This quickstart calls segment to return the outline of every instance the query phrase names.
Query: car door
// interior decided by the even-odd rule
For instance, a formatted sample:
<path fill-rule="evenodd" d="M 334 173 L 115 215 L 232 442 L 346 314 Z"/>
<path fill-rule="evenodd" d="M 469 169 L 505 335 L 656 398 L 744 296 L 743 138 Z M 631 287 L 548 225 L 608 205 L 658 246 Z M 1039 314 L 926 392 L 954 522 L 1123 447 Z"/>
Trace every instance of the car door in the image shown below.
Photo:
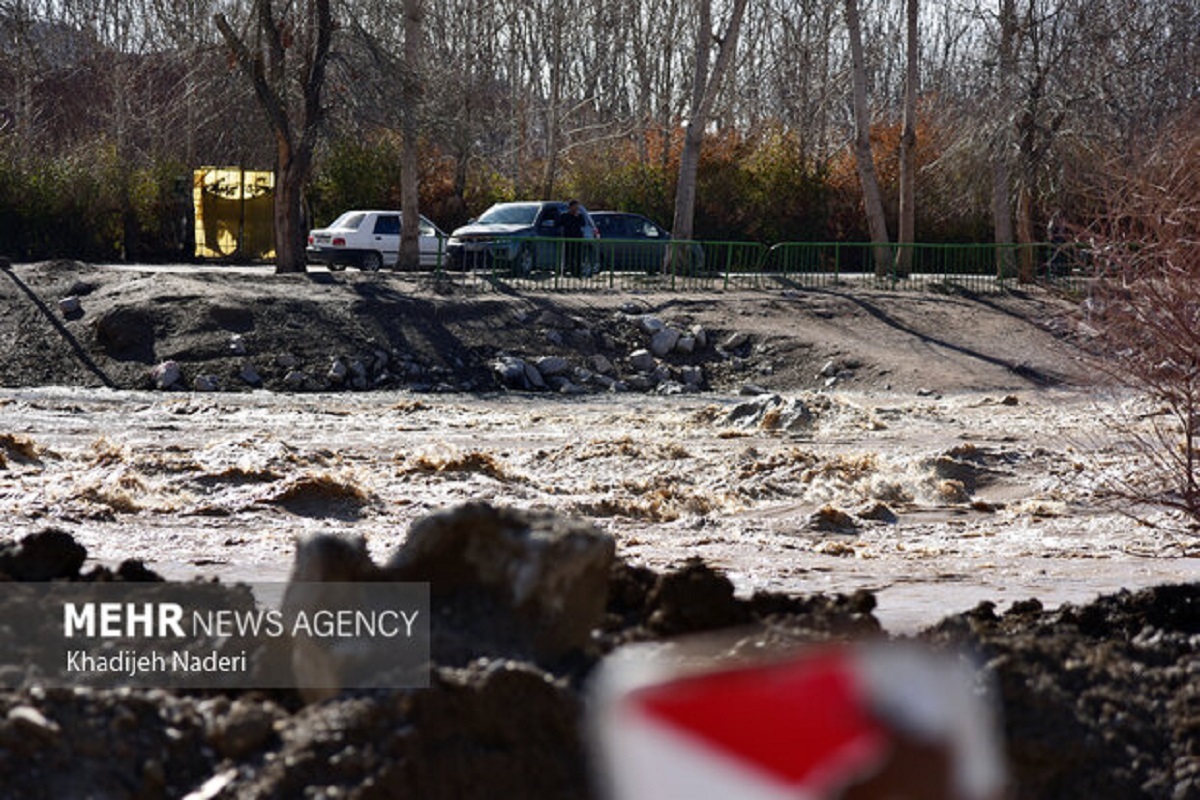
<path fill-rule="evenodd" d="M 384 267 L 391 267 L 395 265 L 398 259 L 400 233 L 401 229 L 401 222 L 399 213 L 382 213 L 377 215 L 373 228 L 370 246 L 382 254 Z"/>
<path fill-rule="evenodd" d="M 430 269 L 436 268 L 440 262 L 444 247 L 440 233 L 431 221 L 422 216 L 419 223 L 418 236 L 421 266 Z"/>

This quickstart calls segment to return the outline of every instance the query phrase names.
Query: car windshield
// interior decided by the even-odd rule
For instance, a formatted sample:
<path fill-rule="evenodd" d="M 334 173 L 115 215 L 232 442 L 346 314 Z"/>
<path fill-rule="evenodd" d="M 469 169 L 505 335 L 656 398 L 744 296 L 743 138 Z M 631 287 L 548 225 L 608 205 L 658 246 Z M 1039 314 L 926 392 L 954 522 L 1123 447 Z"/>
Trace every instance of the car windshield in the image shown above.
<path fill-rule="evenodd" d="M 491 207 L 477 220 L 477 224 L 507 224 L 530 225 L 534 224 L 540 206 L 536 204 L 505 204 Z"/>
<path fill-rule="evenodd" d="M 345 212 L 332 223 L 328 227 L 332 229 L 341 229 L 356 230 L 363 221 L 365 214 L 361 212 Z"/>

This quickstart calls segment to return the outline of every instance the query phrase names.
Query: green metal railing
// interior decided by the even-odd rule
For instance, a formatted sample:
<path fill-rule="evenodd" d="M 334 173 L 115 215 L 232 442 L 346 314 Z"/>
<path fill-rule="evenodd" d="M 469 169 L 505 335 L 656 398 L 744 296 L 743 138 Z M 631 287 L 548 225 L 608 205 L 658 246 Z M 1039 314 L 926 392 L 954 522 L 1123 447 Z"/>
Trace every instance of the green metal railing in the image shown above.
<path fill-rule="evenodd" d="M 487 289 L 569 291 L 592 290 L 632 291 L 637 290 L 718 290 L 854 286 L 901 290 L 1000 292 L 1015 288 L 1022 268 L 1036 280 L 1078 289 L 1087 280 L 1086 257 L 1069 246 L 1043 243 L 1016 245 L 976 244 L 876 244 L 857 242 L 789 242 L 768 246 L 754 242 L 589 240 L 523 237 L 492 241 L 457 264 L 447 260 L 438 277 Z"/>

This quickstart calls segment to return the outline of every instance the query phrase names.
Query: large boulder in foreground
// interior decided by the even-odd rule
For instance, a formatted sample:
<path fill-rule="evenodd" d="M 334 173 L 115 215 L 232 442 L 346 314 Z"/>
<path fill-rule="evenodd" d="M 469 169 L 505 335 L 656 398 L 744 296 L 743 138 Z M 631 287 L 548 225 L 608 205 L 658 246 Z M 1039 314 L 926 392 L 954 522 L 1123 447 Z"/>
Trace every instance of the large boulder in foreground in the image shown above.
<path fill-rule="evenodd" d="M 608 578 L 615 551 L 614 539 L 588 522 L 544 512 L 495 507 L 485 503 L 470 503 L 420 519 L 411 526 L 407 539 L 388 564 L 386 571 L 391 579 L 430 582 L 434 608 L 434 649 L 437 654 L 442 631 L 458 633 L 463 646 L 470 647 L 470 641 L 492 641 L 547 663 L 588 645 L 593 630 L 603 622 L 606 607 Z"/>

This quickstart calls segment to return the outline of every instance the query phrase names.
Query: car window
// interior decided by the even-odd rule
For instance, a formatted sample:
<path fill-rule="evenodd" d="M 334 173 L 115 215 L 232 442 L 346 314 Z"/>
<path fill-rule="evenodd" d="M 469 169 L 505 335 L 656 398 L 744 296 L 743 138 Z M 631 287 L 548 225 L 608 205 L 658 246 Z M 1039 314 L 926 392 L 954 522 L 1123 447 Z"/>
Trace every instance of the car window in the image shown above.
<path fill-rule="evenodd" d="M 557 225 L 560 214 L 565 212 L 565 208 L 554 204 L 550 204 L 543 207 L 538 217 L 538 225 Z"/>
<path fill-rule="evenodd" d="M 660 238 L 661 232 L 657 225 L 647 219 L 642 226 L 642 235 L 648 238 Z"/>
<path fill-rule="evenodd" d="M 366 215 L 361 212 L 345 212 L 327 227 L 334 229 L 340 229 L 357 230 L 361 224 Z"/>
<path fill-rule="evenodd" d="M 400 235 L 400 219 L 398 215 L 392 214 L 390 215 L 380 215 L 376 220 L 373 233 L 383 235 Z"/>
<path fill-rule="evenodd" d="M 434 226 L 426 219 L 422 218 L 419 225 L 418 231 L 418 235 L 421 236 L 431 237 L 437 235 Z"/>
<path fill-rule="evenodd" d="M 538 204 L 511 204 L 494 206 L 482 214 L 475 223 L 480 224 L 511 224 L 530 225 L 534 223 L 539 209 Z"/>

